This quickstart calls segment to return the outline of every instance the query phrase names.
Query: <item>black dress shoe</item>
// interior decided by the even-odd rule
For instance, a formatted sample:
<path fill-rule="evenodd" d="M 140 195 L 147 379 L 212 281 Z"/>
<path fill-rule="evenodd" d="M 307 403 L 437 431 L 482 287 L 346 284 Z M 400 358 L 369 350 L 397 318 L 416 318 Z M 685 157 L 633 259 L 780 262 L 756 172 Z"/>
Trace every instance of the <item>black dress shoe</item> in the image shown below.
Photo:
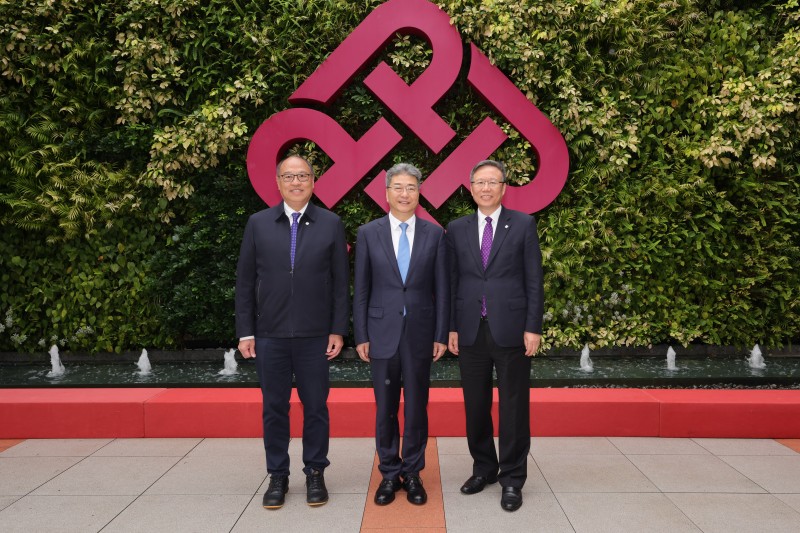
<path fill-rule="evenodd" d="M 471 476 L 462 486 L 460 490 L 463 494 L 472 495 L 481 492 L 487 484 L 492 484 L 497 482 L 497 477 L 491 478 L 480 476 Z"/>
<path fill-rule="evenodd" d="M 427 501 L 427 494 L 418 475 L 411 474 L 406 476 L 403 480 L 403 487 L 407 493 L 407 500 L 411 503 L 417 505 L 424 505 Z"/>
<path fill-rule="evenodd" d="M 323 472 L 319 470 L 312 470 L 311 473 L 306 476 L 307 496 L 307 503 L 311 506 L 318 506 L 327 503 L 329 496 L 325 484 Z"/>
<path fill-rule="evenodd" d="M 520 508 L 522 504 L 522 494 L 521 489 L 513 487 L 502 487 L 501 506 L 504 510 L 512 512 Z"/>
<path fill-rule="evenodd" d="M 401 488 L 401 482 L 397 479 L 383 479 L 375 493 L 374 502 L 378 505 L 387 505 L 394 501 L 396 492 Z"/>
<path fill-rule="evenodd" d="M 285 495 L 288 491 L 288 476 L 271 475 L 268 487 L 263 497 L 262 504 L 264 508 L 273 510 L 275 509 L 279 509 L 284 505 L 285 499 Z"/>

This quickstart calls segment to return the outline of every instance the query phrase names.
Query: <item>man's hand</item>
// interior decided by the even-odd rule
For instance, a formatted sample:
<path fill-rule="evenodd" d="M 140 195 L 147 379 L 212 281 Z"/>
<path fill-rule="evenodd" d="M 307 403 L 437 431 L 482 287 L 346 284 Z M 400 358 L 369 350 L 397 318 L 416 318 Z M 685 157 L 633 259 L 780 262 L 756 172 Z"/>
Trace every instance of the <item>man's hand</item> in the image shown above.
<path fill-rule="evenodd" d="M 434 342 L 433 345 L 433 362 L 438 361 L 444 354 L 447 348 L 445 344 Z"/>
<path fill-rule="evenodd" d="M 338 356 L 340 353 L 343 346 L 343 338 L 341 335 L 331 334 L 329 336 L 328 347 L 326 353 L 327 359 L 330 360 Z"/>
<path fill-rule="evenodd" d="M 369 353 L 370 342 L 365 342 L 367 343 L 357 344 L 356 349 L 357 353 L 362 360 L 366 362 L 370 362 Z"/>
<path fill-rule="evenodd" d="M 238 349 L 244 358 L 252 358 L 256 357 L 255 348 L 255 339 L 246 339 L 244 340 L 240 340 L 238 345 Z"/>
<path fill-rule="evenodd" d="M 458 336 L 458 332 L 449 332 L 448 344 L 448 348 L 451 353 L 455 355 L 459 355 Z"/>
<path fill-rule="evenodd" d="M 541 341 L 541 335 L 534 333 L 524 332 L 525 355 L 530 357 L 535 355 L 540 345 Z"/>

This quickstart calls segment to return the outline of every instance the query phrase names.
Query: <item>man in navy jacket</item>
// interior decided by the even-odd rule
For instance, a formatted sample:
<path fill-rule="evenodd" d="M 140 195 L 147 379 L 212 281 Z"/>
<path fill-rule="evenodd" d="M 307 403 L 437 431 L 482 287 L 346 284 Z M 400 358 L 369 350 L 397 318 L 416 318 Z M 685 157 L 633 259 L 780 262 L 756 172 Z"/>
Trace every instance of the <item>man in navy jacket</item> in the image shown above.
<path fill-rule="evenodd" d="M 255 357 L 263 398 L 264 443 L 270 483 L 263 497 L 263 507 L 270 509 L 282 508 L 288 487 L 289 465 L 289 406 L 293 374 L 303 408 L 303 457 L 308 505 L 323 505 L 328 499 L 323 473 L 328 464 L 329 424 L 327 401 L 329 390 L 329 360 L 339 355 L 348 326 L 348 298 L 349 270 L 344 227 L 338 216 L 309 202 L 313 191 L 315 175 L 309 163 L 300 156 L 289 156 L 277 165 L 277 183 L 284 202 L 249 217 L 244 233 L 237 268 L 236 293 L 236 333 L 240 340 L 238 349 L 246 359 Z"/>
<path fill-rule="evenodd" d="M 447 275 L 445 242 L 443 228 L 414 216 L 419 200 L 420 171 L 411 164 L 399 163 L 386 173 L 387 197 L 390 213 L 359 228 L 356 247 L 353 315 L 356 350 L 362 360 L 370 362 L 376 405 L 376 447 L 383 480 L 376 492 L 374 500 L 378 505 L 390 504 L 401 486 L 406 490 L 408 502 L 419 505 L 426 503 L 428 497 L 418 474 L 425 467 L 425 452 L 428 436 L 427 406 L 432 362 L 437 360 L 445 353 L 449 324 L 449 283 Z M 405 405 L 402 456 L 399 447 L 400 435 L 398 421 L 401 379 Z"/>
<path fill-rule="evenodd" d="M 506 189 L 506 175 L 502 163 L 489 160 L 477 163 L 470 175 L 470 189 L 478 208 L 477 212 L 452 221 L 447 228 L 448 257 L 450 265 L 453 303 L 448 349 L 459 357 L 466 416 L 468 446 L 473 459 L 473 474 L 460 489 L 463 494 L 473 494 L 499 480 L 502 487 L 501 507 L 508 511 L 516 511 L 522 504 L 521 489 L 527 478 L 527 460 L 530 444 L 529 400 L 531 359 L 540 345 L 543 317 L 543 272 L 535 219 L 530 215 L 502 207 L 501 201 Z M 497 374 L 499 402 L 499 458 L 493 441 L 492 402 L 492 368 Z"/>

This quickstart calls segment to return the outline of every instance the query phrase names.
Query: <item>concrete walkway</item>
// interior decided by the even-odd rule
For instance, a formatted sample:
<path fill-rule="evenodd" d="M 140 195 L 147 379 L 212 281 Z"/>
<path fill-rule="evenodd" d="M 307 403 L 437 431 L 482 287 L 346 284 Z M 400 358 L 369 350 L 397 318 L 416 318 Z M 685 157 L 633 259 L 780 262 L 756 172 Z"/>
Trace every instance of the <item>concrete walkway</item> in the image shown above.
<path fill-rule="evenodd" d="M 266 485 L 261 439 L 97 439 L 0 441 L 0 532 L 111 532 L 136 531 L 149 532 L 351 532 L 383 530 L 433 532 L 503 531 L 580 532 L 800 532 L 800 440 L 617 438 L 533 438 L 523 508 L 512 514 L 499 508 L 500 490 L 497 484 L 474 496 L 460 495 L 459 486 L 472 472 L 465 438 L 431 438 L 423 480 L 430 497 L 427 505 L 419 507 L 407 503 L 401 490 L 394 504 L 377 508 L 371 501 L 378 482 L 373 439 L 332 439 L 326 481 L 332 497 L 327 505 L 313 509 L 306 505 L 299 438 L 291 440 L 292 472 L 286 506 L 271 512 L 260 507 Z"/>

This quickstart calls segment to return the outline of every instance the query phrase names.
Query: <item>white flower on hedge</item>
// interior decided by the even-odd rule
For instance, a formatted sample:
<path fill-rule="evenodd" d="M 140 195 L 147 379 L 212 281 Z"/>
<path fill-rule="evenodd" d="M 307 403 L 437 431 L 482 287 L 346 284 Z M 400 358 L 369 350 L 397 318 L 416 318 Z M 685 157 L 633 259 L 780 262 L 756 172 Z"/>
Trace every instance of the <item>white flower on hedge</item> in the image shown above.
<path fill-rule="evenodd" d="M 24 334 L 15 333 L 11 335 L 11 339 L 15 344 L 20 345 L 26 341 L 28 337 Z"/>
<path fill-rule="evenodd" d="M 0 323 L 0 333 L 4 332 L 6 328 L 6 326 L 4 324 Z"/>
<path fill-rule="evenodd" d="M 44 347 L 46 346 L 46 342 L 44 338 L 40 338 L 37 344 L 42 347 Z"/>
<path fill-rule="evenodd" d="M 552 320 L 553 316 L 553 314 L 549 311 L 543 315 L 543 319 L 544 321 L 548 321 Z"/>
<path fill-rule="evenodd" d="M 9 328 L 13 326 L 13 314 L 11 309 L 9 309 L 6 314 L 5 322 L 5 326 Z"/>
<path fill-rule="evenodd" d="M 51 344 L 56 343 L 58 341 L 58 337 L 57 335 L 53 335 L 52 337 L 51 335 L 50 342 Z"/>
<path fill-rule="evenodd" d="M 58 345 L 59 343 L 62 347 L 66 345 L 67 339 L 63 338 L 61 338 L 60 340 L 59 338 Z"/>

